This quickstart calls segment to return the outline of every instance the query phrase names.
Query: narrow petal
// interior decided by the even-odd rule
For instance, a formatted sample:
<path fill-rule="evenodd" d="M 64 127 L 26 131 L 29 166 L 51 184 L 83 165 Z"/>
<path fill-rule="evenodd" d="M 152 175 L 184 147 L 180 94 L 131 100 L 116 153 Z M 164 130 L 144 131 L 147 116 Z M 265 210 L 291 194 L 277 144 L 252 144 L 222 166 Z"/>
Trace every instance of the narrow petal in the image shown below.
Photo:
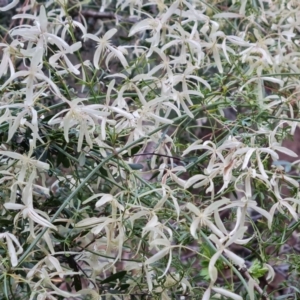
<path fill-rule="evenodd" d="M 261 161 L 260 155 L 261 154 L 257 153 L 257 160 L 258 166 L 262 176 L 266 179 L 268 179 L 268 177 L 264 169 L 263 165 Z"/>
<path fill-rule="evenodd" d="M 245 263 L 244 259 L 240 257 L 232 252 L 226 249 L 224 251 L 227 257 L 236 265 L 240 267 L 242 267 L 246 264 Z"/>
<path fill-rule="evenodd" d="M 242 167 L 242 169 L 245 169 L 247 166 L 252 155 L 255 150 L 255 148 L 250 148 L 247 152 L 245 156 L 244 161 Z"/>
<path fill-rule="evenodd" d="M 18 262 L 17 255 L 16 256 L 16 251 L 10 238 L 8 237 L 10 236 L 6 236 L 6 240 L 8 249 L 8 252 L 10 257 L 11 263 L 13 267 L 17 266 Z"/>
<path fill-rule="evenodd" d="M 111 29 L 104 34 L 103 38 L 105 38 L 107 40 L 111 39 L 113 35 L 118 31 L 116 30 L 118 29 L 114 28 L 112 29 Z"/>
<path fill-rule="evenodd" d="M 200 175 L 195 175 L 187 180 L 184 188 L 187 189 L 195 184 L 195 183 L 204 179 L 206 179 L 206 176 L 204 175 L 198 174 Z"/>
<path fill-rule="evenodd" d="M 212 287 L 212 290 L 215 291 L 215 292 L 235 300 L 242 300 L 244 299 L 240 296 L 234 293 L 229 291 L 222 288 L 216 287 Z"/>
<path fill-rule="evenodd" d="M 216 263 L 222 252 L 222 250 L 218 250 L 211 258 L 209 264 L 208 270 L 211 281 L 213 283 L 217 280 L 218 274 L 218 272 L 215 266 Z"/>
<path fill-rule="evenodd" d="M 32 209 L 28 209 L 28 214 L 29 218 L 30 218 L 35 222 L 39 224 L 44 227 L 48 227 L 53 229 L 56 230 L 57 230 L 56 226 L 55 226 L 45 219 L 40 216 Z"/>
<path fill-rule="evenodd" d="M 196 239 L 199 237 L 197 235 L 196 232 L 199 226 L 199 224 L 201 220 L 200 218 L 195 218 L 192 223 L 190 227 L 190 231 L 192 236 Z"/>
<path fill-rule="evenodd" d="M 3 206 L 8 210 L 22 210 L 25 206 L 22 204 L 13 203 L 7 202 L 9 203 L 5 203 Z"/>
<path fill-rule="evenodd" d="M 195 214 L 195 215 L 200 216 L 201 213 L 199 209 L 193 204 L 189 202 L 189 203 L 186 204 L 186 208 L 188 209 Z"/>
<path fill-rule="evenodd" d="M 16 6 L 19 2 L 19 0 L 13 0 L 12 2 L 7 5 L 3 7 L 0 7 L 0 11 L 7 11 L 11 9 Z"/>
<path fill-rule="evenodd" d="M 169 251 L 169 248 L 164 248 L 158 252 L 154 255 L 145 261 L 145 265 L 146 264 L 148 265 L 153 263 L 159 260 L 163 257 L 167 255 Z"/>

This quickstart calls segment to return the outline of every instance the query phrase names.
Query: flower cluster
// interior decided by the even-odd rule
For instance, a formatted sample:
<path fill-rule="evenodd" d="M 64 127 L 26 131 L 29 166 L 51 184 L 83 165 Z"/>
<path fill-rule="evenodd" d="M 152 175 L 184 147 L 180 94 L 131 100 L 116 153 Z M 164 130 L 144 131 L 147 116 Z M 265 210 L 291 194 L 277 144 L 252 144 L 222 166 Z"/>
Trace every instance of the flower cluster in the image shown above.
<path fill-rule="evenodd" d="M 0 8 L 0 19 L 3 12 L 14 10 L 13 20 L 1 42 L 0 85 L 0 168 L 1 250 L 2 259 L 0 282 L 5 288 L 0 291 L 1 298 L 27 297 L 31 299 L 50 299 L 89 296 L 100 300 L 102 294 L 150 293 L 166 299 L 181 295 L 193 295 L 198 299 L 208 300 L 213 293 L 237 300 L 265 296 L 248 268 L 251 262 L 237 252 L 235 248 L 253 249 L 253 245 L 267 232 L 274 236 L 273 223 L 286 228 L 291 221 L 298 221 L 300 203 L 298 178 L 287 173 L 297 168 L 297 153 L 281 144 L 297 132 L 299 109 L 299 56 L 300 6 L 299 2 L 261 1 L 236 1 L 134 0 L 102 1 L 102 7 L 96 10 L 89 2 L 67 1 L 29 2 L 20 7 L 16 0 Z M 267 272 L 269 281 L 273 280 L 274 272 L 263 250 L 256 254 Z M 227 267 L 242 279 L 243 286 L 224 280 Z M 198 265 L 189 264 L 186 252 L 197 258 Z M 259 214 L 260 224 L 255 224 L 252 214 Z M 199 269 L 208 276 L 197 277 Z M 290 162 L 281 160 L 283 154 Z"/>

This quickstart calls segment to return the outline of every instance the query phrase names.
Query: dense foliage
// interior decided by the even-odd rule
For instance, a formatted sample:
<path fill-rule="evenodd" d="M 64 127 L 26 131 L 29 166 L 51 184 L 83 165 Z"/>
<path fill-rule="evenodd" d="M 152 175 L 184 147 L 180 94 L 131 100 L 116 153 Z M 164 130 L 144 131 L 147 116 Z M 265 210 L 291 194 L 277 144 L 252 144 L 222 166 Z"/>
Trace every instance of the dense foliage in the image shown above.
<path fill-rule="evenodd" d="M 297 153 L 281 144 L 286 139 L 291 139 L 297 130 L 299 109 L 300 1 L 266 0 L 215 1 L 201 0 L 132 0 L 104 1 L 52 0 L 44 2 L 14 0 L 10 3 L 3 1 L 0 8 L 1 61 L 0 66 L 0 252 L 1 258 L 0 299 L 107 299 L 127 299 L 127 295 L 150 296 L 154 299 L 172 299 L 183 296 L 199 299 L 287 299 L 288 295 L 279 295 L 280 285 L 269 291 L 275 275 L 274 269 L 283 259 L 279 250 L 297 230 L 300 203 Z M 283 257 L 289 268 L 291 295 L 297 296 L 300 284 L 291 281 L 300 268 L 293 251 Z M 279 158 L 282 153 L 291 158 L 290 162 Z"/>

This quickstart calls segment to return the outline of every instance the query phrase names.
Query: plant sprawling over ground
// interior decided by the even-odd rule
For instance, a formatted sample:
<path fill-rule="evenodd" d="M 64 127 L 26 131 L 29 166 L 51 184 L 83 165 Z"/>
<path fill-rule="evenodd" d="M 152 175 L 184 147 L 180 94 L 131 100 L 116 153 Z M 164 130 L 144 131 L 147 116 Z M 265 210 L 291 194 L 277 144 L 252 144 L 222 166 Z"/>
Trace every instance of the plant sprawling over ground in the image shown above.
<path fill-rule="evenodd" d="M 280 248 L 297 229 L 300 200 L 298 177 L 288 172 L 298 170 L 297 154 L 282 145 L 283 140 L 292 137 L 297 130 L 299 109 L 300 39 L 300 1 L 264 0 L 219 1 L 197 0 L 154 0 L 82 1 L 72 0 L 39 2 L 15 0 L 9 3 L 2 0 L 0 8 L 1 61 L 0 66 L 0 248 L 1 262 L 0 289 L 1 299 L 103 299 L 125 299 L 129 295 L 167 299 L 186 296 L 195 299 L 276 299 L 280 286 L 270 292 L 268 288 L 275 276 L 274 266 L 280 262 Z M 291 267 L 290 275 L 297 274 L 298 266 L 291 252 L 284 258 Z M 290 293 L 295 296 L 299 290 L 296 282 Z M 282 153 L 291 158 L 290 163 L 279 158 Z"/>

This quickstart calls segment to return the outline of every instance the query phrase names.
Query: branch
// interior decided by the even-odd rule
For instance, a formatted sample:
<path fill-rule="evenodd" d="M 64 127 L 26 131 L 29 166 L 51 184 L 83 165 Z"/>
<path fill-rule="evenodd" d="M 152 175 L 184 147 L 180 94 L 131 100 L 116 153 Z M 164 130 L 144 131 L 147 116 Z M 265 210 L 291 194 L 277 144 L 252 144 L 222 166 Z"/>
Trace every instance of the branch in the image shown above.
<path fill-rule="evenodd" d="M 124 21 L 132 23 L 136 23 L 139 19 L 136 17 L 128 17 L 126 18 L 119 15 L 115 14 L 111 12 L 100 12 L 92 10 L 85 10 L 80 13 L 85 17 L 90 17 L 98 19 L 115 19 L 118 21 Z"/>

